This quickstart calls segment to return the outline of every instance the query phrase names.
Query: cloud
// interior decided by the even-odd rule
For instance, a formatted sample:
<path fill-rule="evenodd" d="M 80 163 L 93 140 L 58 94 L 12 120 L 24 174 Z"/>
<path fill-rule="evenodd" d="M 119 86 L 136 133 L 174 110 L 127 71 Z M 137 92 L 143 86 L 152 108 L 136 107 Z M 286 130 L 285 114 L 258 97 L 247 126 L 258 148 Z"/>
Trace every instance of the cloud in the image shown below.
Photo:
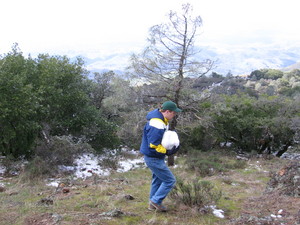
<path fill-rule="evenodd" d="M 1 35 L 0 48 L 0 54 L 9 51 L 13 43 L 17 42 L 24 53 L 37 53 L 66 54 L 78 52 L 82 54 L 93 51 L 101 52 L 122 50 L 126 51 L 146 44 L 149 27 L 161 23 L 166 19 L 166 14 L 171 10 L 179 10 L 183 3 L 190 2 L 194 9 L 195 15 L 200 15 L 203 20 L 202 34 L 199 39 L 199 43 L 210 45 L 233 45 L 277 42 L 286 43 L 300 40 L 300 32 L 298 28 L 298 21 L 300 21 L 297 5 L 298 0 L 273 1 L 265 0 L 225 0 L 162 0 L 112 0 L 108 1 L 94 0 L 25 0 L 12 0 L 8 1 L 1 1 L 0 6 Z"/>

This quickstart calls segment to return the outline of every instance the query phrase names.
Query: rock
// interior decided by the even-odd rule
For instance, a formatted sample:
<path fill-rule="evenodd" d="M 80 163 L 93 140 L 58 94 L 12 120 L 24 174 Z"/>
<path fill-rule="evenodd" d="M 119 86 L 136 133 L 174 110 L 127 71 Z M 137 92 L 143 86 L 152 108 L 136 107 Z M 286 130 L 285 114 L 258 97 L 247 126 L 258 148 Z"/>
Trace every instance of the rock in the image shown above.
<path fill-rule="evenodd" d="M 53 199 L 51 198 L 43 198 L 39 200 L 38 203 L 38 204 L 45 205 L 53 205 Z"/>
<path fill-rule="evenodd" d="M 70 191 L 70 189 L 68 188 L 63 188 L 62 191 L 64 193 L 69 193 Z"/>
<path fill-rule="evenodd" d="M 6 189 L 4 188 L 6 187 L 0 186 L 0 192 L 5 192 Z"/>
<path fill-rule="evenodd" d="M 259 217 L 248 215 L 243 215 L 235 219 L 232 219 L 231 222 L 236 225 L 252 224 L 259 225 L 276 225 L 280 223 L 275 223 L 273 218 L 271 217 L 273 216 Z"/>
<path fill-rule="evenodd" d="M 54 223 L 57 224 L 62 220 L 62 216 L 58 214 L 54 213 L 53 215 L 52 213 L 52 218 Z"/>
<path fill-rule="evenodd" d="M 237 155 L 236 158 L 237 160 L 241 160 L 248 161 L 249 159 L 249 158 L 242 156 Z"/>
<path fill-rule="evenodd" d="M 296 216 L 297 221 L 300 225 L 300 210 L 299 210 Z"/>
<path fill-rule="evenodd" d="M 129 195 L 125 195 L 124 198 L 127 200 L 134 200 L 135 198 L 133 196 Z"/>
<path fill-rule="evenodd" d="M 66 184 L 61 182 L 60 184 L 59 182 L 58 188 L 62 188 L 66 186 Z"/>
<path fill-rule="evenodd" d="M 297 162 L 293 162 L 286 166 L 280 169 L 277 173 L 273 174 L 273 175 L 268 183 L 266 188 L 266 192 L 278 191 L 281 195 L 282 194 L 295 197 L 300 197 L 300 163 L 298 160 Z"/>
<path fill-rule="evenodd" d="M 125 214 L 120 210 L 118 209 L 113 209 L 113 210 L 99 214 L 100 216 L 113 217 L 119 217 Z"/>

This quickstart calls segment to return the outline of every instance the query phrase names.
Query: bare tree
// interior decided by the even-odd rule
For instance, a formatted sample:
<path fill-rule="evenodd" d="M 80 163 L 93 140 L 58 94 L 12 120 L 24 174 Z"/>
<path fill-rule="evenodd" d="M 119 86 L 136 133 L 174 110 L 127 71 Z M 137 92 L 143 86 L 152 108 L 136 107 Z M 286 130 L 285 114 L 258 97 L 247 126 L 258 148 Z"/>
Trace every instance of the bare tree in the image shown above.
<path fill-rule="evenodd" d="M 204 75 L 210 71 L 214 65 L 214 62 L 208 59 L 200 61 L 197 55 L 201 52 L 195 48 L 195 39 L 199 34 L 199 30 L 202 25 L 202 20 L 200 16 L 193 16 L 193 7 L 189 4 L 183 4 L 181 13 L 170 11 L 168 15 L 168 22 L 151 27 L 148 40 L 149 44 L 140 55 L 132 55 L 130 69 L 139 81 L 141 80 L 146 83 L 150 84 L 154 84 L 158 87 L 163 87 L 164 92 L 160 96 L 173 101 L 181 108 L 182 101 L 182 94 L 186 83 L 183 82 L 185 77 L 194 77 L 198 78 Z M 175 129 L 177 122 L 177 118 L 174 118 L 171 124 L 171 129 Z M 174 165 L 174 160 L 170 157 L 167 164 Z"/>

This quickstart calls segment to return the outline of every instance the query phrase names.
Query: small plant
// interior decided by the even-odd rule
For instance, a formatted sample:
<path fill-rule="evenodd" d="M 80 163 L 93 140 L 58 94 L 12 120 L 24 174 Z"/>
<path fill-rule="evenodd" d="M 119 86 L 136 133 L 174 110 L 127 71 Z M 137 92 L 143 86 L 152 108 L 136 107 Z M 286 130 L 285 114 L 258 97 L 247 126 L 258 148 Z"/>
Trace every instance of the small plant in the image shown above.
<path fill-rule="evenodd" d="M 203 177 L 207 176 L 211 176 L 220 173 L 226 172 L 231 169 L 238 169 L 245 168 L 246 164 L 248 164 L 244 161 L 240 160 L 233 160 L 228 157 L 222 155 L 222 154 L 214 152 L 209 152 L 193 151 L 188 155 L 186 163 L 187 163 L 188 167 L 188 169 L 193 170 L 198 174 Z"/>
<path fill-rule="evenodd" d="M 243 169 L 247 166 L 247 162 L 243 160 L 236 160 L 232 163 L 226 164 L 226 167 L 229 169 Z"/>
<path fill-rule="evenodd" d="M 98 164 L 105 168 L 116 170 L 118 169 L 118 159 L 116 157 L 112 158 L 106 157 L 102 159 L 101 159 L 99 163 Z"/>
<path fill-rule="evenodd" d="M 31 182 L 31 181 L 40 179 L 44 178 L 48 176 L 52 176 L 57 173 L 57 169 L 56 167 L 52 167 L 48 165 L 47 161 L 38 156 L 37 156 L 26 165 L 25 168 L 24 172 L 21 174 L 20 179 L 24 182 Z"/>
<path fill-rule="evenodd" d="M 231 185 L 234 183 L 232 179 L 228 177 L 224 177 L 223 179 L 222 177 L 222 182 L 226 184 Z"/>
<path fill-rule="evenodd" d="M 71 137 L 73 136 L 54 136 L 49 138 L 49 143 L 42 141 L 38 142 L 38 144 L 35 150 L 35 156 L 38 156 L 49 163 L 52 166 L 64 165 L 68 166 L 72 166 L 75 158 L 79 153 L 81 153 L 86 150 L 91 150 L 91 148 L 88 144 L 84 143 L 77 142 Z"/>
<path fill-rule="evenodd" d="M 23 169 L 23 168 L 25 161 L 21 160 L 17 161 L 12 155 L 9 155 L 9 156 L 1 158 L 0 161 L 0 169 L 3 165 L 4 171 L 4 175 L 9 176 L 19 174 Z"/>
<path fill-rule="evenodd" d="M 32 158 L 25 167 L 22 177 L 23 180 L 29 180 L 27 181 L 48 177 L 55 176 L 63 171 L 60 171 L 59 166 L 73 166 L 74 160 L 77 155 L 82 152 L 86 150 L 91 150 L 91 148 L 88 144 L 84 143 L 77 143 L 73 140 L 71 136 L 54 136 L 49 138 L 49 142 L 41 141 L 43 140 L 38 141 L 37 145 L 34 152 L 34 156 Z"/>
<path fill-rule="evenodd" d="M 177 178 L 177 183 L 173 190 L 171 191 L 170 196 L 171 198 L 184 204 L 185 205 L 202 207 L 214 204 L 222 197 L 222 192 L 216 189 L 212 183 L 208 181 L 202 181 L 194 180 L 191 182 L 184 183 L 181 179 Z"/>

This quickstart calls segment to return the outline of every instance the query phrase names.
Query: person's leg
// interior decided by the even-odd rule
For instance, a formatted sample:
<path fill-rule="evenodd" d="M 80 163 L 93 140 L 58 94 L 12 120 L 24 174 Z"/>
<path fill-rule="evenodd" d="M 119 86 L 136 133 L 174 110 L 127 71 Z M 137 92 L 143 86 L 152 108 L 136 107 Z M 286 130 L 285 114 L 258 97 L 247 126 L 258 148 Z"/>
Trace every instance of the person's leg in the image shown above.
<path fill-rule="evenodd" d="M 155 176 L 158 183 L 158 179 L 161 182 L 158 188 L 155 192 L 156 193 L 153 192 L 151 197 L 150 200 L 155 203 L 161 206 L 162 202 L 175 185 L 176 181 L 175 177 L 174 176 L 165 163 L 164 159 L 160 159 L 147 157 L 146 156 L 145 161 L 147 165 Z"/>
<path fill-rule="evenodd" d="M 153 172 L 152 177 L 152 181 L 150 190 L 150 194 L 149 198 L 151 201 L 151 199 L 155 194 L 159 188 L 162 182 Z"/>
<path fill-rule="evenodd" d="M 164 166 L 156 171 L 156 174 L 159 179 L 163 181 L 162 182 L 160 186 L 156 192 L 154 196 L 152 196 L 151 201 L 160 205 L 162 204 L 162 202 L 166 197 L 170 191 L 171 191 L 174 186 L 176 182 L 176 180 L 174 176 L 167 166 L 166 166 L 164 162 Z"/>

